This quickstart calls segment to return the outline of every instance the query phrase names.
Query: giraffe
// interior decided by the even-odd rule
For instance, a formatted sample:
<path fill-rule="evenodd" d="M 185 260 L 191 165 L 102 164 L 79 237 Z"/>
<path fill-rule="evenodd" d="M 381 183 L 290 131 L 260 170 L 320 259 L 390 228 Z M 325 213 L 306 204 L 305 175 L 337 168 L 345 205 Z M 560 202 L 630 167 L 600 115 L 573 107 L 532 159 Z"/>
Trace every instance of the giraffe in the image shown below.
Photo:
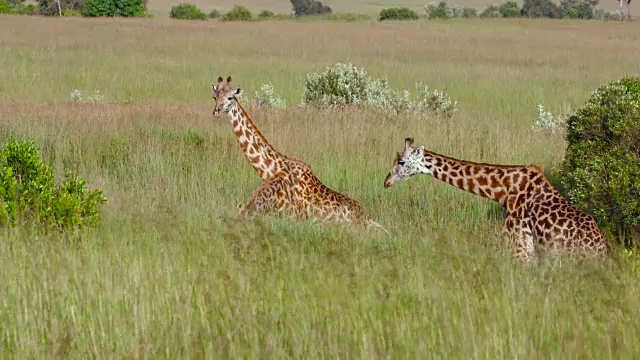
<path fill-rule="evenodd" d="M 392 167 L 385 180 L 384 187 L 388 188 L 399 182 L 417 174 L 431 175 L 437 179 L 474 194 L 496 201 L 506 209 L 506 218 L 503 224 L 501 234 L 511 241 L 515 257 L 525 263 L 533 261 L 535 256 L 534 241 L 545 250 L 557 252 L 564 251 L 592 256 L 607 256 L 610 250 L 607 242 L 593 217 L 570 204 L 552 185 L 539 167 L 532 165 L 496 165 L 460 160 L 425 150 L 424 146 L 413 147 L 414 138 L 405 138 L 405 151 L 397 154 Z"/>
<path fill-rule="evenodd" d="M 259 213 L 282 213 L 293 218 L 329 221 L 335 221 L 343 223 L 363 225 L 368 229 L 375 227 L 389 234 L 383 226 L 368 218 L 360 204 L 350 197 L 327 187 L 317 178 L 308 164 L 288 156 L 275 149 L 260 132 L 238 100 L 242 93 L 242 89 L 231 87 L 231 75 L 224 82 L 221 76 L 212 87 L 214 103 L 213 117 L 219 117 L 221 113 L 227 114 L 238 142 L 248 161 L 264 181 L 254 193 L 250 201 L 241 209 L 241 213 L 249 215 Z"/>

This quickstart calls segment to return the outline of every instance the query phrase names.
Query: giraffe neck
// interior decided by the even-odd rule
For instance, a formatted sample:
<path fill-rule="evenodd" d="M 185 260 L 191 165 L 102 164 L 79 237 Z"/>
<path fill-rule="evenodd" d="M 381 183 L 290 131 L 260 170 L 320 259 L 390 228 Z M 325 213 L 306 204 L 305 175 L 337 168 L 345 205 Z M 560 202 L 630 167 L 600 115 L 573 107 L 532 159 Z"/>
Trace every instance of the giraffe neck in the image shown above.
<path fill-rule="evenodd" d="M 240 103 L 236 99 L 234 107 L 229 112 L 230 121 L 234 132 L 242 150 L 250 164 L 257 172 L 262 179 L 266 180 L 271 178 L 277 173 L 285 168 L 288 158 L 283 154 L 277 151 L 265 138 L 252 121 Z"/>
<path fill-rule="evenodd" d="M 506 207 L 507 196 L 513 186 L 520 186 L 521 183 L 526 181 L 527 166 L 508 166 L 478 163 L 460 160 L 438 154 L 425 150 L 425 165 L 431 170 L 431 174 L 436 178 L 458 188 L 495 201 Z"/>

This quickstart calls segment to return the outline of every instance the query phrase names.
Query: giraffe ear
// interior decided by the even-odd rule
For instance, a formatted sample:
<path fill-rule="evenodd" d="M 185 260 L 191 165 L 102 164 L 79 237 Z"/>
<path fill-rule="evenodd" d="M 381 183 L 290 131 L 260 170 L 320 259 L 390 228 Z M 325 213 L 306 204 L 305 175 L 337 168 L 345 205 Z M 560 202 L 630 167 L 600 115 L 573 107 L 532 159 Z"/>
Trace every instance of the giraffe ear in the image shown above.
<path fill-rule="evenodd" d="M 243 93 L 243 90 L 239 88 L 237 88 L 234 92 L 234 96 L 236 97 L 240 97 Z"/>
<path fill-rule="evenodd" d="M 410 149 L 414 141 L 414 140 L 415 139 L 407 137 L 409 138 L 405 138 L 405 149 Z"/>
<path fill-rule="evenodd" d="M 228 76 L 226 81 L 228 85 L 232 80 L 231 76 Z"/>
<path fill-rule="evenodd" d="M 217 91 L 217 85 L 213 84 L 211 85 L 213 93 L 216 93 Z"/>
<path fill-rule="evenodd" d="M 218 84 L 223 82 L 223 79 L 220 75 L 217 80 L 217 82 Z"/>

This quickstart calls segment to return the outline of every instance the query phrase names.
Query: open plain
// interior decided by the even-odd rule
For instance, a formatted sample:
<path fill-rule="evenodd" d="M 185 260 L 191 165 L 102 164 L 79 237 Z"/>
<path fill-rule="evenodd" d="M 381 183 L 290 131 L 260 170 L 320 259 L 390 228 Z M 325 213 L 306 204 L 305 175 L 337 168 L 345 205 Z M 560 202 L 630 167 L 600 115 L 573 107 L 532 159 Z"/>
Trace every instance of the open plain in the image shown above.
<path fill-rule="evenodd" d="M 637 72 L 640 49 L 640 22 L 517 20 L 485 20 L 419 21 L 408 23 L 267 21 L 243 23 L 180 21 L 168 19 L 97 19 L 0 16 L 0 137 L 17 136 L 35 140 L 60 178 L 68 167 L 87 179 L 89 188 L 102 187 L 107 198 L 101 224 L 74 243 L 22 227 L 0 231 L 0 352 L 8 358 L 331 358 L 632 359 L 640 355 L 640 281 L 616 250 L 612 262 L 579 264 L 545 259 L 535 266 L 520 266 L 498 235 L 504 217 L 500 206 L 423 175 L 384 190 L 383 181 L 407 135 L 431 150 L 459 158 L 499 164 L 537 163 L 553 181 L 566 146 L 562 136 L 532 131 L 538 103 L 555 113 L 580 106 L 597 86 Z M 243 156 L 225 117 L 213 118 L 210 86 L 218 76 L 231 75 L 249 99 L 240 99 L 259 128 L 277 149 L 309 163 L 323 183 L 360 201 L 370 216 L 388 228 L 393 236 L 335 226 L 268 218 L 241 219 L 236 207 L 247 202 L 261 181 Z M 351 62 L 375 77 L 387 78 L 394 88 L 413 90 L 417 80 L 448 92 L 461 110 L 451 119 L 394 116 L 361 110 L 316 110 L 299 107 L 307 72 L 320 72 L 336 62 Z M 249 103 L 254 93 L 267 82 L 291 104 L 287 109 L 265 109 Z M 105 99 L 97 104 L 82 104 L 69 100 L 74 88 L 90 94 L 98 89 Z"/>

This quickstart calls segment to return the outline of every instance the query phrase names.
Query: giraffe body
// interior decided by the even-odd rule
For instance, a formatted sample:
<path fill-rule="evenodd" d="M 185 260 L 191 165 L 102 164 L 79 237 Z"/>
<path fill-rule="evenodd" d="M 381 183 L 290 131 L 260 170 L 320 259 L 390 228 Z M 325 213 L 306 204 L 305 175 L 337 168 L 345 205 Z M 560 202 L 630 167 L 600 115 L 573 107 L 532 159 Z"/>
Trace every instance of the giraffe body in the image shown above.
<path fill-rule="evenodd" d="M 599 256 L 608 254 L 609 247 L 600 229 L 592 216 L 578 209 L 562 196 L 549 181 L 541 169 L 536 166 L 511 166 L 488 164 L 463 161 L 431 152 L 421 147 L 413 147 L 413 138 L 406 138 L 404 153 L 398 153 L 391 170 L 384 183 L 385 188 L 416 174 L 427 174 L 458 188 L 498 202 L 506 209 L 506 218 L 502 228 L 502 233 L 513 242 L 515 256 L 524 261 L 533 260 L 535 244 L 546 250 L 556 252 L 561 251 Z"/>
<path fill-rule="evenodd" d="M 231 76 L 224 82 L 220 76 L 216 85 L 212 85 L 214 97 L 216 103 L 213 114 L 216 118 L 222 111 L 228 115 L 235 135 L 248 161 L 264 181 L 241 211 L 242 214 L 271 213 L 283 213 L 293 218 L 332 221 L 353 224 L 361 224 L 368 228 L 377 227 L 388 233 L 386 229 L 367 217 L 359 203 L 350 197 L 327 187 L 317 178 L 308 164 L 285 155 L 275 149 L 259 131 L 237 99 L 242 93 L 242 89 L 231 89 Z"/>

